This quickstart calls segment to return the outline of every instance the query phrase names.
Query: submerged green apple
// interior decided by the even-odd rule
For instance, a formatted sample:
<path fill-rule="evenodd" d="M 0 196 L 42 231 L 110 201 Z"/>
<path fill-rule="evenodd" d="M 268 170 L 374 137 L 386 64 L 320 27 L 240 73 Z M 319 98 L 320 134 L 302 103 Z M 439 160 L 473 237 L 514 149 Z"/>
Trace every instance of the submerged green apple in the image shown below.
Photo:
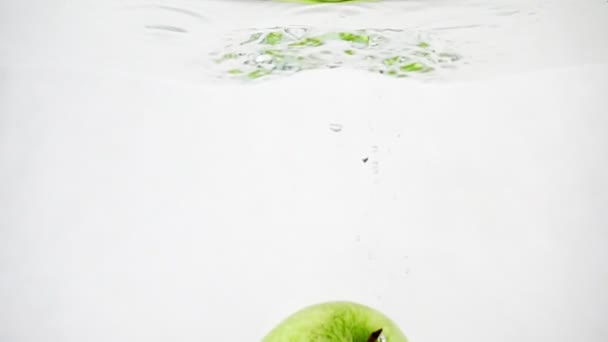
<path fill-rule="evenodd" d="M 290 316 L 273 329 L 263 340 L 263 342 L 407 342 L 407 339 L 394 322 L 380 312 L 367 306 L 351 302 L 330 302 L 311 306 L 303 309 Z"/>

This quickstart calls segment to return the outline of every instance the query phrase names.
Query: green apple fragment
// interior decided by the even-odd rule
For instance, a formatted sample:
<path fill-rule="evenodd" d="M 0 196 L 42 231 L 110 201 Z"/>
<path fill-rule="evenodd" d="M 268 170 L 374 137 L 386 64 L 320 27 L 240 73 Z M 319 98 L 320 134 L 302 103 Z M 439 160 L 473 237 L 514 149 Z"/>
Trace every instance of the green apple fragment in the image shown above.
<path fill-rule="evenodd" d="M 306 70 L 341 68 L 359 69 L 399 78 L 409 76 L 424 77 L 424 75 L 433 74 L 442 69 L 453 69 L 463 60 L 458 54 L 441 48 L 441 42 L 419 32 L 394 30 L 370 29 L 332 31 L 308 27 L 293 27 L 278 27 L 267 29 L 249 30 L 228 39 L 222 51 L 216 51 L 212 54 L 222 77 L 245 80 L 256 80 L 289 75 Z"/>
<path fill-rule="evenodd" d="M 267 34 L 264 40 L 265 44 L 274 45 L 280 43 L 283 38 L 283 34 L 280 32 L 271 32 Z"/>

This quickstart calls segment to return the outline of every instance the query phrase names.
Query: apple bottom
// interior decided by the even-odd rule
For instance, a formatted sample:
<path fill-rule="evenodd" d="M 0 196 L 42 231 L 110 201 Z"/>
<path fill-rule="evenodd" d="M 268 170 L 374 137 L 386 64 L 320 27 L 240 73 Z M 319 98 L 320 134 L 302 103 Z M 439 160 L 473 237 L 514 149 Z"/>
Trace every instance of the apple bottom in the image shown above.
<path fill-rule="evenodd" d="M 263 342 L 398 342 L 407 342 L 407 339 L 395 323 L 379 311 L 364 305 L 351 302 L 341 301 L 337 302 L 330 302 L 309 306 L 293 314 L 284 320 L 264 337 Z"/>

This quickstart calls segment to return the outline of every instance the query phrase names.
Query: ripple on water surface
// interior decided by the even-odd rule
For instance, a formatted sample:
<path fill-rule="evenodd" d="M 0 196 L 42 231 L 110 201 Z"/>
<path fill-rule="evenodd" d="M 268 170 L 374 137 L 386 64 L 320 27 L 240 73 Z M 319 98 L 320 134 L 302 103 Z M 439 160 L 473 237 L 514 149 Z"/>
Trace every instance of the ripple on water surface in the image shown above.
<path fill-rule="evenodd" d="M 184 77 L 251 81 L 272 79 L 308 70 L 341 68 L 363 70 L 389 77 L 449 80 L 479 76 L 479 77 L 568 65 L 575 59 L 578 63 L 607 60 L 608 49 L 595 49 L 593 54 L 582 54 L 585 45 L 601 45 L 606 25 L 597 20 L 578 34 L 562 24 L 561 13 L 570 13 L 575 8 L 555 8 L 547 2 L 541 6 L 540 0 L 491 0 L 483 3 L 467 0 L 394 0 L 339 2 L 316 4 L 276 0 L 166 0 L 159 2 L 148 0 L 130 0 L 130 25 L 138 28 L 130 31 L 141 34 L 135 39 L 143 43 L 139 50 L 160 57 L 152 60 L 155 73 L 164 69 L 174 72 L 183 72 Z"/>

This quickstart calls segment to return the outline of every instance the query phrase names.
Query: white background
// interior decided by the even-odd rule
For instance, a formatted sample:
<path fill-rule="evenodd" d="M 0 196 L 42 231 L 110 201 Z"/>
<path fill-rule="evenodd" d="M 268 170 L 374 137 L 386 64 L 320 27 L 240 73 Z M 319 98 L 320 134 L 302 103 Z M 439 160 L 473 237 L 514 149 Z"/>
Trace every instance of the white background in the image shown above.
<path fill-rule="evenodd" d="M 377 307 L 397 322 L 412 341 L 608 341 L 608 99 L 608 4 L 600 1 L 552 1 L 503 4 L 393 1 L 371 4 L 311 7 L 252 1 L 111 1 L 106 3 L 59 1 L 1 1 L 0 7 L 0 341 L 257 341 L 282 318 L 303 306 L 343 298 Z M 474 61 L 468 68 L 440 82 L 394 79 L 347 69 L 304 72 L 292 77 L 249 85 L 217 85 L 208 79 L 205 49 L 215 47 L 226 29 L 291 23 L 321 25 L 333 17 L 345 27 L 406 25 L 409 17 L 418 29 L 433 27 Z M 184 28 L 185 33 L 152 33 L 146 26 L 159 24 Z"/>

